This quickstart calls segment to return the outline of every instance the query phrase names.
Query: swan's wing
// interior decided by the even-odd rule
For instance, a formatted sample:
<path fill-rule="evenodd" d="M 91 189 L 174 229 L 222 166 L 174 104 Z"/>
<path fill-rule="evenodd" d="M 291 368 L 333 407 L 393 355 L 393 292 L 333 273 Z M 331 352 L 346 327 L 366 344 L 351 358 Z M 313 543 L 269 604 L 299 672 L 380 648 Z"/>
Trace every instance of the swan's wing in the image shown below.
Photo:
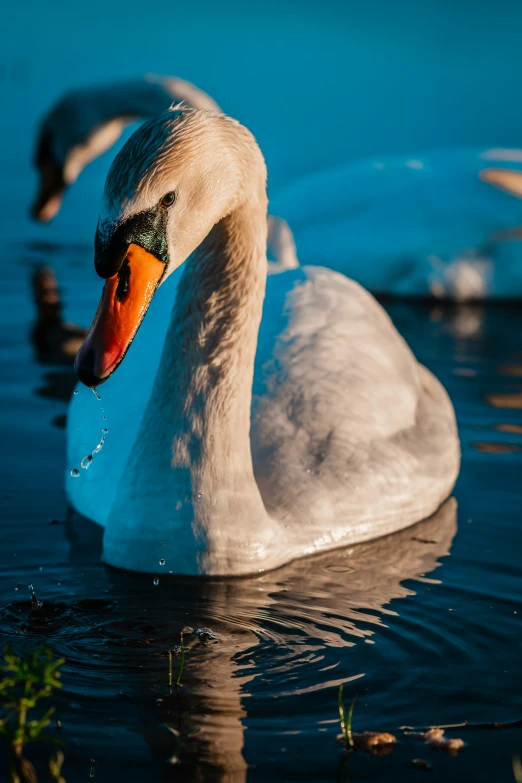
<path fill-rule="evenodd" d="M 380 305 L 356 283 L 330 270 L 310 266 L 269 279 L 266 305 L 261 329 L 255 379 L 252 436 L 254 464 L 263 496 L 273 515 L 292 524 L 316 526 L 321 535 L 360 540 L 394 530 L 430 515 L 450 492 L 458 470 L 459 452 L 453 408 L 441 384 L 424 368 L 420 366 Z"/>

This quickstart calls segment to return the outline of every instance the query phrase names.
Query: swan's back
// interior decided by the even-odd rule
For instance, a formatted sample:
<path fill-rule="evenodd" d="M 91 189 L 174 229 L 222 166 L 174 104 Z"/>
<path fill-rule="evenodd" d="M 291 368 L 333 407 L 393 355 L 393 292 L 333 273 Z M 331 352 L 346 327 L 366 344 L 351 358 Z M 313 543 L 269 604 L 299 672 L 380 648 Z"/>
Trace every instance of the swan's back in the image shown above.
<path fill-rule="evenodd" d="M 265 304 L 256 368 L 252 445 L 256 473 L 267 507 L 279 519 L 305 529 L 302 534 L 310 538 L 310 526 L 319 532 L 354 540 L 374 537 L 400 528 L 432 513 L 448 495 L 458 472 L 460 454 L 452 405 L 440 383 L 417 361 L 381 306 L 359 285 L 340 274 L 317 267 L 308 267 L 268 280 L 267 299 L 274 309 L 273 315 Z"/>

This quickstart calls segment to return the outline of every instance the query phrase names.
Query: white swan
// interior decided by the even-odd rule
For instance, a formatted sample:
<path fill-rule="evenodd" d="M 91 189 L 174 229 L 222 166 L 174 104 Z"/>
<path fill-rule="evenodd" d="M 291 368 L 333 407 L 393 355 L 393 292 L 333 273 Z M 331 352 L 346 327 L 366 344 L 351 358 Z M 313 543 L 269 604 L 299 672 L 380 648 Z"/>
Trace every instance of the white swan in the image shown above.
<path fill-rule="evenodd" d="M 127 125 L 140 119 L 154 117 L 168 108 L 172 103 L 185 101 L 188 105 L 198 108 L 220 111 L 219 106 L 209 95 L 191 83 L 179 78 L 148 74 L 141 78 L 72 90 L 60 97 L 41 120 L 37 138 L 34 159 L 39 176 L 39 190 L 32 209 L 33 218 L 43 222 L 51 221 L 60 209 L 66 189 L 75 182 L 81 172 L 88 164 L 114 145 Z"/>
<path fill-rule="evenodd" d="M 511 230 L 522 223 L 522 207 L 519 201 L 493 188 L 495 173 L 512 167 L 515 176 L 522 176 L 522 150 L 460 148 L 356 161 L 301 177 L 271 197 L 271 210 L 284 216 L 292 227 L 300 263 L 321 264 L 351 276 L 371 291 L 408 296 L 431 296 L 461 300 L 489 298 L 509 298 L 522 295 L 522 244 Z M 503 189 L 514 195 L 522 196 L 522 191 L 507 184 Z"/>
<path fill-rule="evenodd" d="M 302 268 L 266 278 L 266 168 L 254 137 L 236 121 L 215 112 L 176 108 L 138 129 L 115 159 L 107 179 L 96 240 L 96 269 L 107 280 L 95 321 L 76 361 L 79 378 L 92 387 L 107 379 L 121 363 L 153 295 L 163 313 L 176 295 L 167 337 L 142 329 L 122 366 L 101 390 L 109 431 L 105 447 L 76 479 L 68 475 L 67 491 L 75 508 L 105 526 L 104 558 L 109 564 L 139 571 L 239 575 L 275 567 L 303 555 L 381 536 L 429 516 L 450 493 L 458 472 L 460 453 L 453 408 L 441 384 L 415 359 L 381 307 L 357 283 L 324 268 Z M 90 424 L 86 390 L 72 399 L 68 425 L 69 467 L 76 465 L 97 429 Z M 165 279 L 189 258 L 173 286 Z"/>

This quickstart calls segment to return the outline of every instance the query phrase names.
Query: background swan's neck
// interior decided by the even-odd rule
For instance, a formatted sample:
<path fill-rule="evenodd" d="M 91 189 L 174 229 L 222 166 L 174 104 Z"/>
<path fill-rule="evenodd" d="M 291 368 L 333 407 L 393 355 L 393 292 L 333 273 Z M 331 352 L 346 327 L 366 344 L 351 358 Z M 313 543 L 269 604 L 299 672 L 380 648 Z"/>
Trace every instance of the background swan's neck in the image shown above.
<path fill-rule="evenodd" d="M 97 105 L 101 120 L 108 120 L 117 117 L 124 117 L 133 116 L 137 118 L 148 118 L 153 117 L 165 111 L 171 103 L 183 102 L 194 108 L 209 109 L 220 112 L 218 104 L 206 93 L 191 83 L 177 77 L 168 77 L 148 75 L 140 79 L 100 86 L 94 89 L 96 93 L 93 103 Z"/>
<path fill-rule="evenodd" d="M 140 79 L 114 83 L 78 91 L 75 97 L 76 105 L 72 114 L 67 100 L 59 110 L 65 113 L 62 127 L 67 136 L 62 153 L 65 163 L 65 181 L 72 184 L 85 166 L 112 146 L 117 141 L 125 127 L 132 122 L 153 117 L 165 111 L 174 102 L 183 102 L 195 108 L 208 109 L 220 112 L 220 108 L 211 97 L 191 83 L 175 77 L 164 77 L 148 75 Z"/>

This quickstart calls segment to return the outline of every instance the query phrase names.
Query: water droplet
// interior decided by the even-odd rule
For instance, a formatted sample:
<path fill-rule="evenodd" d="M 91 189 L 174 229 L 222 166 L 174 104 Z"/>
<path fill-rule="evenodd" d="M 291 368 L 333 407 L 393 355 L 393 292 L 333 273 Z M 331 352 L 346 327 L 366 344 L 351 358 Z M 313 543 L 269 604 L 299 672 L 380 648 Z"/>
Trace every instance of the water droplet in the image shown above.
<path fill-rule="evenodd" d="M 71 477 L 75 478 L 79 476 L 80 475 L 80 471 L 79 470 L 75 468 L 76 469 L 72 469 L 70 472 Z"/>
<path fill-rule="evenodd" d="M 105 414 L 103 417 L 103 420 L 107 420 L 107 416 Z"/>
<path fill-rule="evenodd" d="M 156 577 L 153 582 L 154 585 L 157 586 L 159 585 L 159 578 Z"/>
<path fill-rule="evenodd" d="M 92 388 L 92 390 L 98 401 L 101 401 L 101 397 L 98 392 L 96 388 Z"/>
<path fill-rule="evenodd" d="M 159 561 L 159 565 L 162 566 L 164 566 L 166 561 L 164 560 L 166 559 L 161 558 Z"/>
<path fill-rule="evenodd" d="M 100 441 L 92 453 L 83 458 L 81 462 L 81 467 L 84 469 L 88 469 L 93 461 L 93 456 L 99 452 L 100 452 L 103 447 L 105 440 L 106 435 L 108 432 L 108 428 L 103 428 L 101 437 Z M 73 475 L 75 476 L 79 475 L 79 471 Z M 71 476 L 73 473 L 71 470 Z"/>
<path fill-rule="evenodd" d="M 109 431 L 105 428 L 103 429 L 102 430 L 102 435 L 101 439 L 99 443 L 93 451 L 92 453 L 93 455 L 99 452 L 103 447 L 105 440 L 106 435 Z"/>
<path fill-rule="evenodd" d="M 78 395 L 79 391 L 78 393 L 78 390 L 74 390 L 74 395 Z"/>
<path fill-rule="evenodd" d="M 43 568 L 41 565 L 39 568 L 40 573 L 41 572 L 43 572 Z"/>
<path fill-rule="evenodd" d="M 203 497 L 202 496 L 202 493 L 198 493 L 197 496 L 199 498 Z"/>
<path fill-rule="evenodd" d="M 32 611 L 36 611 L 40 610 L 41 606 L 41 605 L 37 597 L 32 584 L 29 584 L 28 587 L 30 593 L 31 603 L 31 607 Z"/>

